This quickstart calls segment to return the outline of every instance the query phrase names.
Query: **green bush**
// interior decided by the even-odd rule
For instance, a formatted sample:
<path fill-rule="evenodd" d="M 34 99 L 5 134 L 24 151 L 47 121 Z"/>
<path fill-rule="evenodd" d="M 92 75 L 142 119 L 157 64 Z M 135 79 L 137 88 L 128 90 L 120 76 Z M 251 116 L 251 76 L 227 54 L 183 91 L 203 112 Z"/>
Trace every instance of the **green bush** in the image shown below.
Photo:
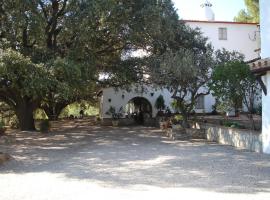
<path fill-rule="evenodd" d="M 179 121 L 183 120 L 183 116 L 179 114 L 175 115 L 174 118 L 178 121 Z"/>
<path fill-rule="evenodd" d="M 50 129 L 50 124 L 49 120 L 42 120 L 40 124 L 40 132 L 45 133 L 49 131 Z"/>
<path fill-rule="evenodd" d="M 245 128 L 245 127 L 236 122 L 229 121 L 225 121 L 223 124 L 225 127 L 236 128 L 242 129 Z"/>
<path fill-rule="evenodd" d="M 172 124 L 181 124 L 182 120 L 183 120 L 183 116 L 179 114 L 178 114 L 174 116 L 173 117 L 171 120 Z"/>
<path fill-rule="evenodd" d="M 156 99 L 155 106 L 159 111 L 164 110 L 166 106 L 165 105 L 165 101 L 163 96 L 162 95 L 158 95 L 160 96 Z"/>

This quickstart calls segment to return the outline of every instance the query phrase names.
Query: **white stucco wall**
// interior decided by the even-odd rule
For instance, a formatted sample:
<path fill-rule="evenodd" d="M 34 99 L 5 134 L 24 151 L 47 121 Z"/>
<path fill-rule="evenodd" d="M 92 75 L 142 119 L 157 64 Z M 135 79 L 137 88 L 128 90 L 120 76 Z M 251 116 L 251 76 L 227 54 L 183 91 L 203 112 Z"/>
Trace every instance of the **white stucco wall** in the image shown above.
<path fill-rule="evenodd" d="M 261 34 L 261 55 L 262 59 L 265 58 L 269 58 L 270 56 L 270 1 L 268 0 L 260 0 L 260 22 L 261 30 L 260 28 Z"/>
<path fill-rule="evenodd" d="M 152 116 L 156 116 L 157 112 L 157 108 L 156 110 L 155 105 L 156 100 L 160 94 L 162 94 L 164 98 L 165 102 L 165 105 L 170 107 L 171 100 L 170 96 L 172 95 L 167 91 L 169 90 L 156 90 L 153 88 L 144 86 L 144 91 L 143 93 L 140 87 L 138 87 L 138 88 L 134 86 L 129 93 L 128 91 L 119 89 L 120 90 L 115 90 L 115 88 L 107 88 L 103 89 L 103 95 L 101 99 L 101 108 L 100 113 L 102 118 L 110 118 L 111 116 L 106 114 L 110 107 L 111 106 L 115 107 L 117 112 L 122 107 L 124 108 L 130 100 L 136 97 L 143 97 L 148 100 L 152 107 Z M 153 93 L 153 96 L 151 96 L 151 93 Z M 109 102 L 109 99 L 111 99 L 111 102 Z M 124 98 L 121 96 L 124 95 Z"/>
<path fill-rule="evenodd" d="M 257 24 L 247 24 L 230 22 L 206 21 L 193 21 L 185 20 L 186 24 L 193 28 L 200 28 L 204 36 L 208 37 L 209 40 L 212 44 L 215 50 L 219 49 L 224 48 L 230 51 L 237 51 L 243 53 L 245 56 L 245 60 L 251 60 L 255 58 L 259 57 L 258 52 L 253 51 L 259 48 L 259 29 Z M 221 28 L 227 28 L 227 40 L 219 40 L 218 29 Z M 256 35 L 258 37 L 255 37 L 255 33 Z"/>
<path fill-rule="evenodd" d="M 143 97 L 148 100 L 151 104 L 152 108 L 152 116 L 155 117 L 157 113 L 157 108 L 156 110 L 155 105 L 156 99 L 160 96 L 158 95 L 163 95 L 165 102 L 166 107 L 168 106 L 171 110 L 172 112 L 171 104 L 173 100 L 171 97 L 171 93 L 168 90 L 164 89 L 162 90 L 144 86 L 145 88 L 144 92 L 141 92 L 141 91 L 140 87 L 133 87 L 130 92 L 125 91 L 127 90 L 122 90 L 120 89 L 116 90 L 113 88 L 109 88 L 103 89 L 103 94 L 100 99 L 100 114 L 102 118 L 110 118 L 111 116 L 106 114 L 110 107 L 111 106 L 115 107 L 118 112 L 121 107 L 125 108 L 126 104 L 132 99 L 136 97 Z M 200 109 L 194 110 L 199 113 L 204 112 L 211 112 L 212 110 L 212 106 L 215 102 L 215 100 L 212 95 L 206 95 L 204 101 L 204 109 Z M 155 95 L 151 96 L 151 94 L 152 93 Z M 108 102 L 110 98 L 111 102 Z M 124 98 L 121 96 L 124 95 Z"/>
<path fill-rule="evenodd" d="M 268 72 L 267 75 L 262 78 L 267 88 L 267 95 L 263 95 L 265 94 L 263 92 L 262 99 L 262 132 L 263 148 L 263 152 L 266 153 L 270 154 L 270 72 Z"/>
<path fill-rule="evenodd" d="M 267 88 L 267 95 L 262 94 L 262 132 L 263 148 L 263 152 L 269 154 L 270 154 L 270 72 L 268 71 L 266 75 L 261 78 L 264 82 Z M 269 58 L 270 58 L 270 4 L 269 0 L 260 0 L 260 7 L 261 39 L 261 55 L 262 59 Z"/>

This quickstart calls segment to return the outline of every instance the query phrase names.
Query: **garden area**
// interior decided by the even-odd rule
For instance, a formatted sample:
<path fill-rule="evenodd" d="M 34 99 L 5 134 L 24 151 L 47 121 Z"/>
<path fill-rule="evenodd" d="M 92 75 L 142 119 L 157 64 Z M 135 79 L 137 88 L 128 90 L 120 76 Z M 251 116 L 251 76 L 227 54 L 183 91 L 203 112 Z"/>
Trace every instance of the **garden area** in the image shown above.
<path fill-rule="evenodd" d="M 177 1 L 167 0 L 137 1 L 117 0 L 48 0 L 28 1 L 15 0 L 0 2 L 0 189 L 0 200 L 43 200 L 52 199 L 63 200 L 86 199 L 175 199 L 183 198 L 192 199 L 214 199 L 269 199 L 270 171 L 270 156 L 263 154 L 262 99 L 263 81 L 251 71 L 242 49 L 224 48 L 214 44 L 201 28 L 191 26 L 195 21 L 182 19 L 176 7 Z M 215 30 L 221 44 L 230 43 L 233 36 L 230 32 L 230 26 L 240 26 L 258 29 L 258 15 L 258 1 L 245 1 L 247 11 L 241 10 L 235 18 L 236 22 L 208 21 L 197 22 L 216 24 Z M 210 11 L 213 4 L 206 1 L 200 8 Z M 251 47 L 256 41 L 258 31 L 254 33 L 254 41 L 246 30 Z M 251 2 L 253 6 L 257 9 L 251 9 Z M 253 46 L 250 51 L 254 54 Z"/>

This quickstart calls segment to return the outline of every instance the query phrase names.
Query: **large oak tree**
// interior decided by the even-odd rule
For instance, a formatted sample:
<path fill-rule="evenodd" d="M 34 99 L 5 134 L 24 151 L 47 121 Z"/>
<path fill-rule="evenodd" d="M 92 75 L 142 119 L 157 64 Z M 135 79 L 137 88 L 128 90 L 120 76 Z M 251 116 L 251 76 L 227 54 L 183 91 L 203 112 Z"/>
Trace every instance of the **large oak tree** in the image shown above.
<path fill-rule="evenodd" d="M 34 130 L 33 115 L 33 110 L 42 106 L 48 115 L 57 115 L 61 109 L 71 102 L 85 98 L 93 98 L 97 85 L 121 85 L 138 81 L 142 76 L 143 68 L 142 59 L 127 58 L 123 59 L 128 52 L 142 49 L 153 54 L 159 54 L 165 51 L 167 44 L 175 38 L 175 32 L 180 30 L 178 26 L 178 16 L 170 0 L 153 0 L 147 1 L 141 0 L 135 1 L 121 0 L 29 0 L 24 1 L 16 0 L 12 1 L 1 1 L 0 6 L 0 25 L 1 59 L 0 74 L 1 80 L 0 89 L 1 93 L 0 100 L 6 102 L 15 110 L 22 130 Z M 108 78 L 102 81 L 97 78 L 101 73 L 106 74 Z M 179 41 L 183 39 L 180 33 Z"/>

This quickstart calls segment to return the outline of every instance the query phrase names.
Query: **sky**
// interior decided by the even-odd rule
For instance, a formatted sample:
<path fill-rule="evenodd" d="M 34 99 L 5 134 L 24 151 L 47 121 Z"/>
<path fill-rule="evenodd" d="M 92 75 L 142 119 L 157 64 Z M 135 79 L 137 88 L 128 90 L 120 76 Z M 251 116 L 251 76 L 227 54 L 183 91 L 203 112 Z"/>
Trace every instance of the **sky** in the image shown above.
<path fill-rule="evenodd" d="M 245 7 L 244 0 L 209 0 L 213 5 L 212 10 L 214 11 L 215 15 L 215 20 L 220 21 L 233 21 L 233 19 L 238 13 L 241 9 L 245 9 Z M 187 19 L 200 20 L 200 15 L 202 12 L 202 8 L 199 6 L 206 1 L 204 0 L 171 0 L 175 3 L 175 8 L 178 9 L 178 13 L 181 19 Z"/>

